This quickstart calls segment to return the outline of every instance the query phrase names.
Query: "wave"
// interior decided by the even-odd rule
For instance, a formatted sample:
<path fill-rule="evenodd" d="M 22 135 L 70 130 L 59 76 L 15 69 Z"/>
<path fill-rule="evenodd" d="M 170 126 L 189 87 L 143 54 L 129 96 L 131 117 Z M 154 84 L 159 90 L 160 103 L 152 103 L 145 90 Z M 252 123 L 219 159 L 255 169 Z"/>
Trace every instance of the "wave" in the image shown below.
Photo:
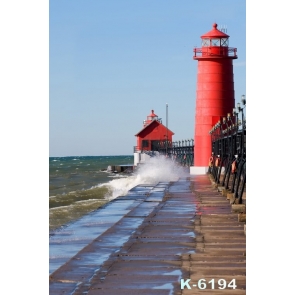
<path fill-rule="evenodd" d="M 188 170 L 169 159 L 162 156 L 157 156 L 149 159 L 138 167 L 132 176 L 125 177 L 120 179 L 116 179 L 104 184 L 101 184 L 96 187 L 104 187 L 108 188 L 108 192 L 105 197 L 109 200 L 111 200 L 117 197 L 126 195 L 128 191 L 137 185 L 142 184 L 156 184 L 159 182 L 166 182 L 175 181 L 179 179 L 180 177 L 189 176 Z"/>
<path fill-rule="evenodd" d="M 93 189 L 72 191 L 66 194 L 58 194 L 49 198 L 49 209 L 57 207 L 65 206 L 73 204 L 78 201 L 82 201 L 94 199 L 97 200 L 104 200 L 105 196 L 108 192 L 108 188 L 106 187 L 98 187 Z"/>
<path fill-rule="evenodd" d="M 62 227 L 66 225 L 97 209 L 103 205 L 107 202 L 105 199 L 90 199 L 88 200 L 81 200 L 71 204 L 52 208 L 49 211 L 49 230 L 52 231 Z"/>

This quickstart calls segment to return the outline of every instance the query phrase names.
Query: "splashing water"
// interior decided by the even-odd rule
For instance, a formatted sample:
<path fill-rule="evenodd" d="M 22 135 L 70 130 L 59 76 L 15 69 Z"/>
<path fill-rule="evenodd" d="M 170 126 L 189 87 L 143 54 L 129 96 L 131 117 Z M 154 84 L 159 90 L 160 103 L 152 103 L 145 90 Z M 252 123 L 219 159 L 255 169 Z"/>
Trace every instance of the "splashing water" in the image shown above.
<path fill-rule="evenodd" d="M 136 186 L 140 184 L 156 184 L 159 182 L 165 182 L 176 181 L 180 178 L 190 176 L 187 168 L 180 166 L 175 162 L 170 159 L 161 155 L 156 157 L 152 157 L 143 163 L 139 165 L 137 169 L 133 175 L 126 178 L 116 179 L 104 184 L 99 185 L 99 187 L 106 187 L 110 190 L 106 197 L 109 201 L 117 197 L 126 195 L 129 190 Z"/>

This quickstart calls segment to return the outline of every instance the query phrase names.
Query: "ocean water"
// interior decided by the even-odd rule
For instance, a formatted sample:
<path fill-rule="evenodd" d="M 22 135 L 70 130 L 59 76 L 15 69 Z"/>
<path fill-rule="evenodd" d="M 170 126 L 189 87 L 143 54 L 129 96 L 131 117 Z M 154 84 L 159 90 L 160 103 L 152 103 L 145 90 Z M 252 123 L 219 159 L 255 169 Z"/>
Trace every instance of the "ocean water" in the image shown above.
<path fill-rule="evenodd" d="M 132 155 L 128 156 L 91 156 L 69 157 L 49 157 L 49 228 L 50 232 L 61 229 L 85 215 L 95 210 L 107 202 L 119 196 L 124 196 L 132 188 L 140 184 L 156 184 L 162 181 L 175 181 L 179 178 L 189 175 L 188 169 L 181 166 L 171 160 L 161 156 L 151 158 L 145 163 L 139 166 L 131 173 L 114 173 L 110 170 L 110 166 L 121 165 L 133 165 L 134 160 Z"/>
<path fill-rule="evenodd" d="M 133 165 L 133 156 L 81 156 L 77 157 L 49 157 L 49 230 L 51 231 L 67 224 L 96 209 L 108 201 L 113 195 L 111 186 L 106 184 L 115 179 L 125 178 L 130 174 L 124 173 L 112 173 L 109 166 L 118 165 Z"/>

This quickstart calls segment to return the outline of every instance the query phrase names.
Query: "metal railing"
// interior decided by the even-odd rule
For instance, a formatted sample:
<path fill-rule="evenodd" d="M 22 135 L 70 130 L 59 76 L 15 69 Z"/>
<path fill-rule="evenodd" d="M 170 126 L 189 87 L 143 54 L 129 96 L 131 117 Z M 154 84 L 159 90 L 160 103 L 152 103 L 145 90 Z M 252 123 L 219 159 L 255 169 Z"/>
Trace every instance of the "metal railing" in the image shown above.
<path fill-rule="evenodd" d="M 182 166 L 186 166 L 188 167 L 193 166 L 194 160 L 194 141 L 193 139 L 189 139 L 187 140 L 175 141 L 173 142 L 164 140 L 159 142 L 158 145 L 155 150 L 162 154 L 176 162 Z"/>
<path fill-rule="evenodd" d="M 242 99 L 244 106 L 242 109 L 238 103 L 238 107 L 233 109 L 233 115 L 229 114 L 216 123 L 210 131 L 212 147 L 212 155 L 209 160 L 209 172 L 213 177 L 216 183 L 219 184 L 234 194 L 235 203 L 241 204 L 244 190 L 245 192 L 246 178 L 246 122 L 243 111 L 247 102 Z M 239 113 L 242 113 L 242 120 L 239 120 Z M 221 177 L 221 171 L 224 170 L 223 177 Z"/>

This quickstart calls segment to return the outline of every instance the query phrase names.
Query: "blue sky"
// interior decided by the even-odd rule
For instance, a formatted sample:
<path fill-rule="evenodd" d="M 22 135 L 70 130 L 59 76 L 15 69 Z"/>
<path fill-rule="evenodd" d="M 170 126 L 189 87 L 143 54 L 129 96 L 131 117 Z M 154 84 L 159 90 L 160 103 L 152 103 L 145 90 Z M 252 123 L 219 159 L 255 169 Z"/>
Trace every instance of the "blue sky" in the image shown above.
<path fill-rule="evenodd" d="M 197 67 L 197 62 L 192 59 L 194 46 L 201 47 L 200 36 L 211 30 L 213 22 L 227 27 L 227 33 L 230 37 L 229 46 L 237 48 L 238 59 L 234 61 L 235 92 L 237 103 L 242 94 L 246 94 L 246 10 L 245 1 L 225 0 L 147 1 L 129 0 L 123 1 L 119 0 L 99 1 L 95 0 L 81 1 L 73 0 L 69 1 L 51 0 L 49 8 L 49 91 L 49 156 L 116 155 L 132 154 L 136 139 L 134 135 L 142 128 L 142 122 L 153 108 L 164 123 L 166 119 L 166 103 L 168 103 L 168 127 L 175 133 L 174 140 L 191 139 L 194 134 L 195 100 Z"/>

